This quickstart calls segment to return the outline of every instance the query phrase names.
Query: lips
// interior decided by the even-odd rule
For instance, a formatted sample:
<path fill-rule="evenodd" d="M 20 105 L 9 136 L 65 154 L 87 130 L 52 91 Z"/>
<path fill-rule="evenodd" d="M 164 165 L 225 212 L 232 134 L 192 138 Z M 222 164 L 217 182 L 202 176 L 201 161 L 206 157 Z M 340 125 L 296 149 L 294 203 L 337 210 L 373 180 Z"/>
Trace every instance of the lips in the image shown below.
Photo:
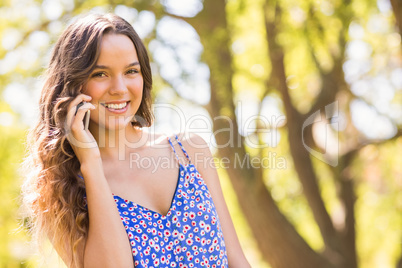
<path fill-rule="evenodd" d="M 128 104 L 131 102 L 129 101 L 117 101 L 119 102 L 115 102 L 101 103 L 102 107 L 103 106 L 108 110 L 115 113 L 123 113 L 127 110 Z"/>
<path fill-rule="evenodd" d="M 105 104 L 103 105 L 107 108 L 116 109 L 122 109 L 126 107 L 128 103 L 129 102 L 125 102 L 123 103 L 118 103 L 120 104 L 113 103 Z"/>

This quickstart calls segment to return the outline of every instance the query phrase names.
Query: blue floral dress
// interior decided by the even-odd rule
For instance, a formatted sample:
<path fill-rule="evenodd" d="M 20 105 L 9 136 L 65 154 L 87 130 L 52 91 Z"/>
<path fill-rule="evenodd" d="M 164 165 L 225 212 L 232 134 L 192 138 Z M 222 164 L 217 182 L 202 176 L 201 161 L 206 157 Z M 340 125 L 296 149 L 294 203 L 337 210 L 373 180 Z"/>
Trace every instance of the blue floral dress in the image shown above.
<path fill-rule="evenodd" d="M 180 166 L 178 181 L 170 209 L 165 216 L 114 194 L 114 198 L 131 245 L 135 267 L 147 268 L 158 267 L 228 267 L 226 248 L 217 212 L 207 186 L 200 174 L 192 163 L 182 144 L 176 135 L 176 139 L 188 161 L 186 165 L 181 164 L 175 149 L 170 139 L 168 140 L 175 154 Z"/>

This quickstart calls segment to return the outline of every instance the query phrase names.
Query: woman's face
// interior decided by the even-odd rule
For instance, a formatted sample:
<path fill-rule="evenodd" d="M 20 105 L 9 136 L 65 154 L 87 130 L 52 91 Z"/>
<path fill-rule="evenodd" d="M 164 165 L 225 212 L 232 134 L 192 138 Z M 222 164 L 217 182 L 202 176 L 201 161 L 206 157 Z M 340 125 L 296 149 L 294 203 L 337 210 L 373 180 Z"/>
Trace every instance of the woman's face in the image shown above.
<path fill-rule="evenodd" d="M 90 130 L 95 130 L 96 127 L 104 128 L 114 130 L 125 128 L 129 123 L 138 110 L 141 103 L 143 88 L 143 79 L 136 50 L 134 45 L 130 38 L 125 35 L 119 34 L 105 34 L 102 39 L 100 49 L 100 55 L 95 68 L 83 88 L 83 93 L 92 97 L 91 103 L 95 105 L 96 109 L 91 111 L 90 122 Z"/>

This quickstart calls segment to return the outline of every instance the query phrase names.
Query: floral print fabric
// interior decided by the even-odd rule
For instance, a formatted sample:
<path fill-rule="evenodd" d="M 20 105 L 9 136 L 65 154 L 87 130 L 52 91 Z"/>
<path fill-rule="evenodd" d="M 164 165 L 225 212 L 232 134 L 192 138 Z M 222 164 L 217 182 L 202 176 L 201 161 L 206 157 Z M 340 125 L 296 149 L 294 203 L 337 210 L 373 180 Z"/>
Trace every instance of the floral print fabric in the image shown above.
<path fill-rule="evenodd" d="M 178 181 L 171 205 L 167 214 L 163 215 L 130 201 L 114 195 L 115 201 L 130 241 L 135 267 L 209 267 L 228 267 L 226 248 L 218 216 L 208 188 L 197 169 L 191 162 L 189 156 L 176 136 L 177 140 L 189 162 L 186 166 L 179 163 L 180 168 Z M 177 154 L 169 138 L 170 145 L 171 145 L 178 160 Z"/>

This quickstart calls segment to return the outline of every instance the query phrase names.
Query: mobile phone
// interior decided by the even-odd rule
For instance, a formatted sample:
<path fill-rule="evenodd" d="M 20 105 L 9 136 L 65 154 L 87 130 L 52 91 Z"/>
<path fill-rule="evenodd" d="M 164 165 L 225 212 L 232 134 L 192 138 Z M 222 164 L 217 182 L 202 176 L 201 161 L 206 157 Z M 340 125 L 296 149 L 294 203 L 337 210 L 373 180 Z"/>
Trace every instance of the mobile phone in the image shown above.
<path fill-rule="evenodd" d="M 85 113 L 83 121 L 84 125 L 84 129 L 87 130 L 88 130 L 90 115 L 90 110 L 89 110 Z M 76 114 L 79 108 L 87 102 L 82 101 L 84 102 L 81 102 L 77 105 L 75 114 Z"/>

